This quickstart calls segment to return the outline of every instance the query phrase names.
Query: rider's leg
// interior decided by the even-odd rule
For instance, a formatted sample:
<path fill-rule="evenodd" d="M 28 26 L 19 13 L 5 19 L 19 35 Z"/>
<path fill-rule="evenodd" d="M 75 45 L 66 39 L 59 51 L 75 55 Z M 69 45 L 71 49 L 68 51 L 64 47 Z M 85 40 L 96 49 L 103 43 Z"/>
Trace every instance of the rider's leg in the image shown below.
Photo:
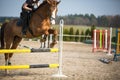
<path fill-rule="evenodd" d="M 26 35 L 26 33 L 28 25 L 28 13 L 26 12 L 22 12 L 22 17 L 21 18 L 23 21 L 22 34 L 25 35 Z"/>

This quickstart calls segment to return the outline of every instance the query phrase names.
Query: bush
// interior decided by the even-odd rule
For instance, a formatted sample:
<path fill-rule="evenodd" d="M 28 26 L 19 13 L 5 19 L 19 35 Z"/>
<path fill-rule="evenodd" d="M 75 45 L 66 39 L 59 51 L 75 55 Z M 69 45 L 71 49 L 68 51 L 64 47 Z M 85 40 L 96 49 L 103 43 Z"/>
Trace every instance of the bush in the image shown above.
<path fill-rule="evenodd" d="M 85 36 L 86 36 L 90 36 L 90 30 L 88 28 L 85 32 Z M 85 40 L 90 38 L 86 37 L 85 38 Z"/>
<path fill-rule="evenodd" d="M 82 37 L 80 38 L 80 42 L 83 42 L 85 39 L 86 38 Z M 82 30 L 81 35 L 84 35 L 84 31 L 83 32 Z"/>
<path fill-rule="evenodd" d="M 77 42 L 79 41 L 79 37 L 76 36 L 75 39 L 76 43 Z M 79 29 L 77 29 L 75 35 L 79 35 Z"/>
<path fill-rule="evenodd" d="M 91 27 L 90 36 L 91 34 L 91 39 L 93 39 L 93 30 L 96 29 L 95 25 L 92 25 Z"/>
<path fill-rule="evenodd" d="M 69 31 L 69 35 L 74 35 L 74 31 L 72 26 Z M 74 37 L 70 36 L 69 39 L 70 37 L 70 41 L 74 41 Z"/>
<path fill-rule="evenodd" d="M 63 41 L 70 41 L 69 37 L 65 36 L 63 36 Z M 69 34 L 69 33 L 68 29 L 64 29 L 63 34 Z"/>

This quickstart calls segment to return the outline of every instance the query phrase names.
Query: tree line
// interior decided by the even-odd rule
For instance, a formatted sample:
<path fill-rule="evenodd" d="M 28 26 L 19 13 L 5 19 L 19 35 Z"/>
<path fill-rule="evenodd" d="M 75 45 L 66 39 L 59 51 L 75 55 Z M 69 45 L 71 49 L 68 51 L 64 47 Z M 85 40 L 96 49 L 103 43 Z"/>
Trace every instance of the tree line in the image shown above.
<path fill-rule="evenodd" d="M 17 19 L 19 17 L 0 17 L 0 23 L 1 23 L 12 20 L 13 19 Z"/>
<path fill-rule="evenodd" d="M 62 16 L 57 16 L 56 20 L 56 24 L 59 24 L 60 19 L 64 19 L 65 25 L 85 25 L 90 26 L 94 25 L 100 27 L 98 26 L 103 27 L 120 27 L 120 15 L 114 15 L 116 16 L 108 15 L 104 15 L 96 17 L 94 14 L 89 14 L 91 15 L 87 14 L 83 15 L 84 14 L 68 14 L 70 15 Z M 0 23 L 2 23 L 6 21 L 8 21 L 15 18 L 19 18 L 17 17 L 0 17 Z"/>
<path fill-rule="evenodd" d="M 83 15 L 84 14 L 73 14 L 75 15 L 71 14 L 70 15 L 62 16 L 57 16 L 57 19 L 56 20 L 58 25 L 60 19 L 64 19 L 65 24 L 68 25 L 85 25 L 90 26 L 94 25 L 100 27 L 118 27 L 116 28 L 120 27 L 120 15 L 111 16 L 113 15 L 109 16 L 111 15 L 104 15 L 96 17 L 94 14 L 89 14 L 91 15 L 87 14 Z"/>

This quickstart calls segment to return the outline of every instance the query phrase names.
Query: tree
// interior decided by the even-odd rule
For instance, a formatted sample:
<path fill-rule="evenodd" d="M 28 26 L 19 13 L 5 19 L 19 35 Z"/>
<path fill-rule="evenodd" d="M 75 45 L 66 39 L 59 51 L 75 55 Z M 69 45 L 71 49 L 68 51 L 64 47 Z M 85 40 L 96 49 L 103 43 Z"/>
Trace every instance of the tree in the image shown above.
<path fill-rule="evenodd" d="M 102 17 L 98 17 L 98 24 L 99 26 L 108 27 L 109 23 L 107 17 L 105 16 L 100 16 Z"/>
<path fill-rule="evenodd" d="M 82 37 L 80 38 L 80 42 L 83 42 L 85 39 L 86 38 Z M 82 30 L 81 35 L 84 35 L 84 31 L 83 32 Z"/>
<path fill-rule="evenodd" d="M 74 33 L 73 27 L 71 27 L 69 31 L 69 35 L 73 35 Z M 74 39 L 74 37 L 70 36 L 70 41 L 73 41 Z"/>
<path fill-rule="evenodd" d="M 113 20 L 111 21 L 113 21 L 112 25 L 115 27 L 119 28 L 120 26 L 120 16 L 119 15 L 115 15 L 117 16 L 114 16 Z"/>
<path fill-rule="evenodd" d="M 92 40 L 93 38 L 93 33 L 94 29 L 96 29 L 95 25 L 92 25 L 91 27 L 90 34 Z"/>
<path fill-rule="evenodd" d="M 63 40 L 65 41 L 69 41 L 70 40 L 69 37 L 65 36 L 63 36 Z M 64 29 L 63 34 L 69 34 L 69 33 L 68 29 Z"/>
<path fill-rule="evenodd" d="M 79 36 L 78 38 L 79 33 L 79 29 L 77 29 L 75 35 L 78 35 L 75 37 L 75 41 L 78 42 L 79 40 Z"/>
<path fill-rule="evenodd" d="M 92 13 L 90 16 L 90 21 L 91 21 L 90 25 L 97 25 L 97 19 Z"/>
<path fill-rule="evenodd" d="M 90 36 L 90 32 L 89 27 L 85 32 L 85 36 Z M 85 37 L 85 39 L 88 39 L 88 37 Z"/>
<path fill-rule="evenodd" d="M 5 19 L 5 22 L 9 22 L 10 20 L 9 19 Z"/>
<path fill-rule="evenodd" d="M 0 28 L 2 25 L 2 23 L 0 23 Z"/>

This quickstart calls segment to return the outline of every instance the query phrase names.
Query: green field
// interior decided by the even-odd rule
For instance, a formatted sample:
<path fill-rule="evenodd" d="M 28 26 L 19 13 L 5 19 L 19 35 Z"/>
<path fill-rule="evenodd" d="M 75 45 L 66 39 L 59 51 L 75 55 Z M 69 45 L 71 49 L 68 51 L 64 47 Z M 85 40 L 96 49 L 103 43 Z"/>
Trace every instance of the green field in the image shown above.
<path fill-rule="evenodd" d="M 84 33 L 87 29 L 91 29 L 91 26 L 78 25 L 64 25 L 64 29 L 66 29 L 70 30 L 71 27 L 73 27 L 75 33 L 78 28 L 79 32 L 84 31 Z M 97 27 L 96 25 L 96 29 L 105 29 L 109 30 L 111 28 L 105 27 Z M 113 36 L 115 36 L 116 32 L 116 28 L 113 28 L 112 33 Z M 59 25 L 53 25 L 52 27 L 56 29 L 58 29 Z"/>

